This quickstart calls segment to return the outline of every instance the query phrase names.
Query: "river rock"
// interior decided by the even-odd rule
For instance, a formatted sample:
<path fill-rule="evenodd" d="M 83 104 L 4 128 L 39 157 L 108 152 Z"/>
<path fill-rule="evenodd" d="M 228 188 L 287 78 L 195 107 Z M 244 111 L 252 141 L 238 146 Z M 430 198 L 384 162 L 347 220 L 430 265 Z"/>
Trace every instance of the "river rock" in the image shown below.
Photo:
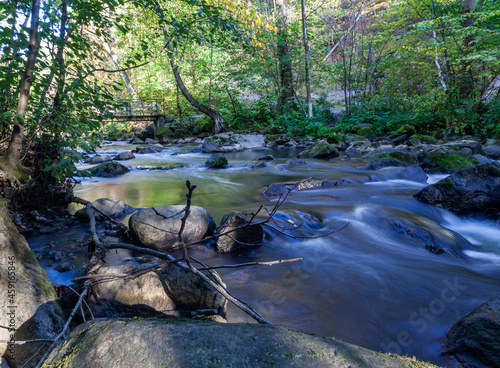
<path fill-rule="evenodd" d="M 201 149 L 205 153 L 224 153 L 236 151 L 240 151 L 246 149 L 256 149 L 265 147 L 265 135 L 247 135 L 233 134 L 229 132 L 227 133 L 222 133 L 215 136 L 204 138 Z"/>
<path fill-rule="evenodd" d="M 483 148 L 486 153 L 490 158 L 495 159 L 500 159 L 500 142 L 496 144 L 486 145 Z"/>
<path fill-rule="evenodd" d="M 490 163 L 467 167 L 434 184 L 426 187 L 416 194 L 415 198 L 425 203 L 446 209 L 460 215 L 467 214 L 472 212 L 487 213 L 497 217 L 500 212 L 500 164 L 496 163 Z"/>
<path fill-rule="evenodd" d="M 157 153 L 158 151 L 158 149 L 151 147 L 137 147 L 136 149 L 132 150 L 132 153 L 141 154 L 146 154 Z"/>
<path fill-rule="evenodd" d="M 85 323 L 77 327 L 65 342 L 60 344 L 49 356 L 43 368 L 106 368 L 209 367 L 251 367 L 255 368 L 274 367 L 300 368 L 365 367 L 385 368 L 389 367 L 414 368 L 435 367 L 430 364 L 417 361 L 413 358 L 379 353 L 335 339 L 321 337 L 289 328 L 276 325 L 263 325 L 244 323 L 221 323 L 208 321 L 178 320 L 140 320 L 96 320 Z"/>
<path fill-rule="evenodd" d="M 130 151 L 128 152 L 123 152 L 117 155 L 112 159 L 118 161 L 134 159 L 135 157 L 135 155 Z"/>
<path fill-rule="evenodd" d="M 452 355 L 461 363 L 463 368 L 479 368 L 500 367 L 500 299 L 493 299 L 484 303 L 469 314 L 461 319 L 448 331 L 447 336 L 448 340 L 445 349 L 447 353 Z"/>
<path fill-rule="evenodd" d="M 264 196 L 269 198 L 273 197 L 277 197 L 286 195 L 288 192 L 288 190 L 284 183 L 272 183 L 274 184 L 270 184 L 264 192 Z"/>
<path fill-rule="evenodd" d="M 215 153 L 205 162 L 205 166 L 211 169 L 219 169 L 227 167 L 228 163 L 228 162 L 225 156 L 224 156 L 220 153 Z"/>
<path fill-rule="evenodd" d="M 89 169 L 88 170 L 92 176 L 101 177 L 113 177 L 122 175 L 128 173 L 130 170 L 119 162 L 110 161 Z"/>
<path fill-rule="evenodd" d="M 371 143 L 370 141 L 352 141 L 354 142 L 350 143 L 346 150 L 346 152 L 355 153 L 366 153 L 372 150 Z"/>
<path fill-rule="evenodd" d="M 479 161 L 475 157 L 458 152 L 446 147 L 437 145 L 422 145 L 414 148 L 412 154 L 417 158 L 420 163 L 420 166 L 428 173 L 453 173 L 463 168 L 473 165 L 479 164 Z"/>
<path fill-rule="evenodd" d="M 222 219 L 221 223 L 217 229 L 216 235 L 231 231 L 228 235 L 230 236 L 223 235 L 217 238 L 216 245 L 217 252 L 229 252 L 243 245 L 247 245 L 251 243 L 261 242 L 265 233 L 261 225 L 250 225 L 248 221 L 241 215 L 236 213 L 225 214 Z M 241 229 L 234 230 L 239 227 Z"/>
<path fill-rule="evenodd" d="M 189 310 L 208 309 L 217 310 L 224 307 L 225 303 L 224 298 L 208 284 L 197 276 L 186 272 L 174 265 L 168 265 L 157 271 L 152 271 L 135 278 L 118 278 L 110 282 L 98 283 L 93 287 L 99 296 L 99 303 L 93 302 L 91 309 L 96 317 L 100 318 L 145 316 L 176 315 L 178 310 Z M 150 267 L 150 262 L 139 265 L 127 265 L 111 267 L 101 267 L 98 274 L 111 275 L 134 274 L 139 273 Z"/>
<path fill-rule="evenodd" d="M 5 202 L 0 200 L 0 252 L 2 259 L 0 266 L 0 325 L 8 328 L 0 328 L 0 340 L 12 340 L 51 339 L 64 326 L 65 318 L 58 301 L 55 291 L 44 270 L 39 265 L 35 255 L 31 250 L 25 238 L 19 234 L 9 215 Z M 31 343 L 13 346 L 9 344 L 0 343 L 0 355 L 6 359 L 12 368 L 19 368 L 34 354 L 42 347 L 43 343 Z M 31 368 L 36 365 L 36 360 L 26 366 Z M 9 331 L 9 327 L 16 330 Z M 44 348 L 41 353 L 43 355 Z"/>
<path fill-rule="evenodd" d="M 84 161 L 85 163 L 90 164 L 99 164 L 107 162 L 112 160 L 111 156 L 107 155 L 96 155 Z"/>
<path fill-rule="evenodd" d="M 445 147 L 450 148 L 455 151 L 460 151 L 464 149 L 467 149 L 471 151 L 467 154 L 473 155 L 476 154 L 480 154 L 484 155 L 485 153 L 480 142 L 473 140 L 463 140 L 461 141 L 449 142 L 443 145 Z"/>
<path fill-rule="evenodd" d="M 276 166 L 276 168 L 281 169 L 287 169 L 299 166 L 302 166 L 307 165 L 307 162 L 303 160 L 297 159 L 289 159 L 286 164 L 281 164 Z"/>
<path fill-rule="evenodd" d="M 100 214 L 102 213 L 112 218 L 116 217 L 123 216 L 134 211 L 134 208 L 128 205 L 124 202 L 120 200 L 111 199 L 107 198 L 101 198 L 92 202 L 93 207 L 91 210 L 97 221 L 98 220 L 103 220 L 106 218 Z M 78 210 L 74 215 L 83 219 L 88 220 L 87 212 L 85 208 Z M 98 211 L 94 210 L 95 207 Z"/>
<path fill-rule="evenodd" d="M 259 158 L 258 157 L 258 161 L 272 161 L 276 159 L 271 155 L 266 155 L 264 156 L 263 156 Z"/>
<path fill-rule="evenodd" d="M 428 177 L 422 168 L 418 165 L 410 165 L 412 166 L 405 167 L 398 171 L 395 178 L 405 180 L 413 181 L 421 183 L 426 183 L 428 179 Z"/>
<path fill-rule="evenodd" d="M 186 207 L 182 205 L 171 205 L 169 206 L 160 206 L 152 208 L 141 209 L 130 217 L 129 221 L 129 225 L 131 236 L 143 246 L 160 251 L 169 251 L 177 241 L 182 219 L 185 213 L 178 213 Z M 191 212 L 186 222 L 182 237 L 185 243 L 193 242 L 200 240 L 206 236 L 212 235 L 215 229 L 215 224 L 213 219 L 206 209 L 196 206 L 191 206 Z"/>
<path fill-rule="evenodd" d="M 337 149 L 332 146 L 325 140 L 321 140 L 309 149 L 302 152 L 296 157 L 301 158 L 324 158 L 322 159 L 329 158 L 338 157 L 339 153 Z"/>

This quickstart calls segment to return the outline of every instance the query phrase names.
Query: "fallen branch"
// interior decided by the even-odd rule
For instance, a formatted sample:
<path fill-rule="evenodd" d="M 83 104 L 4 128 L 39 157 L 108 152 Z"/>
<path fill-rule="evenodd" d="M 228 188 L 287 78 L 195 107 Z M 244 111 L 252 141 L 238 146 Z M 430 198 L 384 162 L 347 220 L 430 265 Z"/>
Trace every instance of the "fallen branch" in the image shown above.
<path fill-rule="evenodd" d="M 84 289 L 80 296 L 78 301 L 63 328 L 58 335 L 54 338 L 52 343 L 41 359 L 38 363 L 35 368 L 40 368 L 50 353 L 55 347 L 57 345 L 57 341 L 65 334 L 70 324 L 76 313 L 80 308 L 83 301 L 91 285 L 90 281 L 86 281 L 84 285 Z"/>
<path fill-rule="evenodd" d="M 278 264 L 294 262 L 303 260 L 303 258 L 295 258 L 293 259 L 281 260 L 266 262 L 258 262 L 260 261 L 231 265 L 221 265 L 210 267 L 199 268 L 200 271 L 207 270 L 211 270 L 225 268 L 236 268 L 250 266 L 259 265 L 268 266 L 272 266 Z"/>

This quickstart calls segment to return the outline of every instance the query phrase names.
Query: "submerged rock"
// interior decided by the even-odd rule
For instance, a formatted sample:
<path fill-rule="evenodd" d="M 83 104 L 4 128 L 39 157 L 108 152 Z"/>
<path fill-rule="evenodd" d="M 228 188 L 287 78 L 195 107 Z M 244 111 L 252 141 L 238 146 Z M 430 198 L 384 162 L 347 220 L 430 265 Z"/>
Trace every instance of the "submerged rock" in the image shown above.
<path fill-rule="evenodd" d="M 416 194 L 415 198 L 425 203 L 446 209 L 460 215 L 475 212 L 483 213 L 497 216 L 500 212 L 500 164 L 496 163 L 490 163 L 467 167 L 432 185 L 426 187 Z"/>
<path fill-rule="evenodd" d="M 100 213 L 102 213 L 112 218 L 114 217 L 123 216 L 134 211 L 134 208 L 128 205 L 124 202 L 120 200 L 111 199 L 107 198 L 101 198 L 92 202 L 93 207 L 91 210 L 97 221 L 98 220 L 102 220 L 106 218 Z M 87 212 L 85 208 L 78 210 L 75 214 L 75 216 L 88 220 Z M 97 211 L 93 209 L 96 207 Z"/>
<path fill-rule="evenodd" d="M 493 299 L 484 303 L 469 314 L 454 324 L 447 334 L 448 340 L 444 350 L 449 354 L 452 355 L 461 363 L 464 368 L 481 368 L 498 367 L 500 363 L 500 299 Z"/>
<path fill-rule="evenodd" d="M 251 225 L 242 215 L 235 213 L 231 213 L 225 215 L 222 219 L 215 235 L 231 231 L 228 235 L 224 235 L 217 238 L 216 245 L 217 252 L 229 252 L 243 245 L 247 245 L 251 243 L 261 242 L 265 233 L 261 225 Z"/>
<path fill-rule="evenodd" d="M 182 205 L 171 205 L 169 206 L 160 206 L 152 208 L 141 209 L 130 217 L 129 221 L 129 225 L 131 236 L 143 246 L 160 251 L 167 251 L 171 250 L 178 240 L 178 235 L 181 225 L 181 220 L 184 216 L 184 212 L 180 212 L 186 207 Z M 188 243 L 200 240 L 206 236 L 212 235 L 215 229 L 215 224 L 213 219 L 206 209 L 196 206 L 191 206 L 191 212 L 186 222 L 182 238 L 184 242 Z"/>
<path fill-rule="evenodd" d="M 122 164 L 117 162 L 111 161 L 112 162 L 107 162 L 99 165 L 95 167 L 88 169 L 92 176 L 101 177 L 113 177 L 122 175 L 131 171 Z"/>
<path fill-rule="evenodd" d="M 262 325 L 243 323 L 220 323 L 207 321 L 117 320 L 95 320 L 78 326 L 64 343 L 60 344 L 49 356 L 43 368 L 107 368 L 200 367 L 280 367 L 321 368 L 326 367 L 351 368 L 370 367 L 384 368 L 389 367 L 414 368 L 435 367 L 431 364 L 419 362 L 412 358 L 380 353 L 334 339 L 321 337 L 278 325 Z"/>
<path fill-rule="evenodd" d="M 296 157 L 301 158 L 329 158 L 338 157 L 339 153 L 337 149 L 331 145 L 325 140 L 321 140 L 309 149 L 302 152 Z"/>

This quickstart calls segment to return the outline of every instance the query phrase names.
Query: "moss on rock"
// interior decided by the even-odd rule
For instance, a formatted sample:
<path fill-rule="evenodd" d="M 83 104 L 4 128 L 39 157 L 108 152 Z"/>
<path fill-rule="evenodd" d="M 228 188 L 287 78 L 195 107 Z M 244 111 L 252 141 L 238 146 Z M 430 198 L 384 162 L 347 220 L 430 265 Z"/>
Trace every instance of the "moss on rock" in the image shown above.
<path fill-rule="evenodd" d="M 317 142 L 313 147 L 300 153 L 297 157 L 304 158 L 329 158 L 338 157 L 339 153 L 337 149 L 329 144 L 326 140 L 322 140 Z"/>
<path fill-rule="evenodd" d="M 174 138 L 172 139 L 182 139 L 190 136 L 190 134 L 188 130 L 187 129 L 177 128 L 179 129 L 175 129 L 175 130 L 172 137 Z"/>

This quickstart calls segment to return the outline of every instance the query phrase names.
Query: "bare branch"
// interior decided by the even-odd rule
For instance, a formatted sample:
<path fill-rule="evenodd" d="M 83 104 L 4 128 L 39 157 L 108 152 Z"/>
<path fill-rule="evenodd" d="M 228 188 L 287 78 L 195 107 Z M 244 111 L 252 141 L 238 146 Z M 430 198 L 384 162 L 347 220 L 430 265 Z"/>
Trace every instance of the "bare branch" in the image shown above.
<path fill-rule="evenodd" d="M 266 266 L 272 266 L 278 264 L 286 263 L 295 262 L 303 260 L 303 258 L 293 258 L 295 259 L 279 260 L 267 262 L 251 262 L 239 264 L 231 265 L 219 265 L 211 267 L 209 267 L 199 268 L 200 271 L 207 270 L 219 269 L 224 268 L 238 268 L 242 267 L 259 265 Z"/>

